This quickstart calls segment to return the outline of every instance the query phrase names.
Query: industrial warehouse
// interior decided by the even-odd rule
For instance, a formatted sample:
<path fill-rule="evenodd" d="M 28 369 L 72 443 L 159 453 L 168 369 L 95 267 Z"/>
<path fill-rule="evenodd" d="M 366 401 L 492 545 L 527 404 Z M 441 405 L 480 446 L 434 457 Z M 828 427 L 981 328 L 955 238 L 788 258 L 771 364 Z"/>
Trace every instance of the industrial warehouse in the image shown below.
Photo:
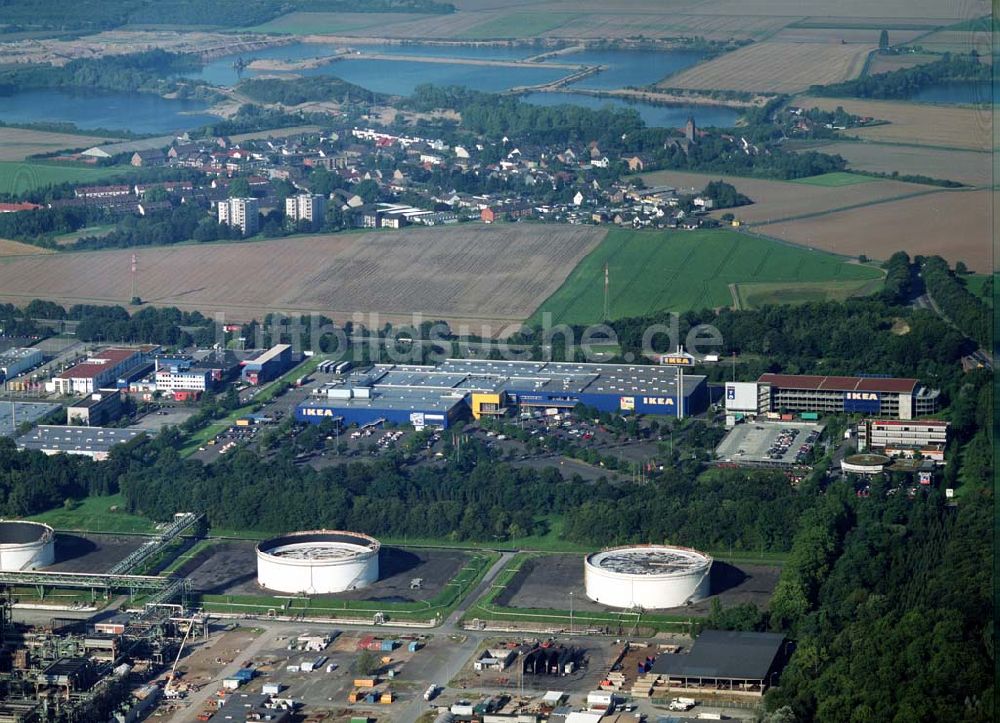
<path fill-rule="evenodd" d="M 514 410 L 551 409 L 567 411 L 581 404 L 603 411 L 625 414 L 651 414 L 681 417 L 702 412 L 708 404 L 707 379 L 670 366 L 473 360 L 450 359 L 436 367 L 413 365 L 375 365 L 318 387 L 311 398 L 296 407 L 296 420 L 317 423 L 329 418 L 347 425 L 365 425 L 387 422 L 444 428 L 463 417 L 503 416 Z"/>
<path fill-rule="evenodd" d="M 940 392 L 923 386 L 915 379 L 875 377 L 802 375 L 764 373 L 756 382 L 727 382 L 725 401 L 727 413 L 763 414 L 785 412 L 812 412 L 825 414 L 856 413 L 906 420 L 934 413 L 938 410 Z"/>

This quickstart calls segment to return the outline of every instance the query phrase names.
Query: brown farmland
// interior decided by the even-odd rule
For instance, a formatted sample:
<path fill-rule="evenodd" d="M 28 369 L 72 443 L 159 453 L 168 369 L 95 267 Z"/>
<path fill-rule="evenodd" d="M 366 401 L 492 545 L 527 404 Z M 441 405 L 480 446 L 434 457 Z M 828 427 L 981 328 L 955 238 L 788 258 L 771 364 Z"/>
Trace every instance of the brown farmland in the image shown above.
<path fill-rule="evenodd" d="M 448 321 L 520 321 L 529 316 L 541 302 L 554 293 L 581 259 L 603 238 L 605 231 L 594 227 L 514 224 L 312 236 L 259 242 L 161 247 L 138 250 L 138 294 L 149 304 L 224 313 L 233 320 L 246 320 L 271 311 L 324 313 L 339 320 L 348 320 L 353 313 L 379 313 L 384 320 L 409 319 L 410 312 Z M 134 249 L 68 253 L 0 260 L 0 299 L 24 304 L 45 289 L 45 297 L 63 303 L 122 303 L 130 297 L 129 262 Z"/>
<path fill-rule="evenodd" d="M 51 250 L 13 240 L 5 239 L 0 239 L 0 257 L 23 256 L 41 254 L 51 254 Z"/>
<path fill-rule="evenodd" d="M 667 79 L 664 83 L 670 87 L 693 89 L 751 91 L 785 93 L 801 92 L 814 84 L 828 84 L 856 78 L 863 68 L 869 51 L 877 46 L 877 37 L 872 45 L 848 44 L 772 42 L 768 41 L 749 45 L 710 61 L 703 63 Z"/>
<path fill-rule="evenodd" d="M 855 135 L 866 140 L 923 145 L 975 150 L 988 150 L 992 148 L 992 109 L 978 109 L 954 106 L 920 104 L 896 101 L 805 97 L 798 99 L 797 104 L 806 108 L 816 107 L 828 110 L 841 106 L 849 113 L 889 121 L 888 125 L 849 130 L 848 135 Z"/>
<path fill-rule="evenodd" d="M 820 152 L 840 155 L 848 161 L 851 168 L 882 173 L 897 171 L 901 174 L 918 175 L 947 179 L 974 186 L 988 185 L 992 183 L 993 156 L 989 153 L 973 151 L 941 149 L 890 144 L 850 142 L 846 141 L 833 143 L 813 148 Z"/>
<path fill-rule="evenodd" d="M 983 190 L 945 190 L 926 195 L 798 220 L 761 226 L 754 229 L 770 236 L 803 245 L 847 255 L 865 254 L 873 258 L 887 259 L 893 252 L 903 249 L 912 254 L 938 254 L 952 262 L 963 261 L 974 271 L 985 273 L 992 271 L 992 221 L 991 192 Z"/>
<path fill-rule="evenodd" d="M 30 155 L 45 153 L 66 149 L 77 148 L 84 149 L 107 142 L 107 138 L 74 134 L 5 127 L 0 127 L 0 161 L 22 161 Z"/>
<path fill-rule="evenodd" d="M 725 180 L 752 200 L 754 204 L 728 210 L 744 223 L 766 223 L 802 216 L 828 212 L 846 207 L 929 192 L 932 187 L 895 181 L 879 180 L 837 187 L 713 174 L 666 171 L 658 171 L 641 176 L 648 185 L 671 185 L 682 191 L 693 189 L 700 192 L 711 180 Z"/>

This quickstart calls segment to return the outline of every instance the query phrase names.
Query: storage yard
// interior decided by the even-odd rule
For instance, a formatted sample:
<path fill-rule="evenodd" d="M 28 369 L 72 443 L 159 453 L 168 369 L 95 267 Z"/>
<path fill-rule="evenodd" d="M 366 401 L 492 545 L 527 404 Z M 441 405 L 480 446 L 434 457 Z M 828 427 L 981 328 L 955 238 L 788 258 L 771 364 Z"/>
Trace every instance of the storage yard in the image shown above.
<path fill-rule="evenodd" d="M 380 578 L 366 588 L 338 593 L 330 599 L 363 600 L 390 602 L 413 602 L 430 600 L 437 595 L 468 561 L 468 555 L 462 551 L 407 548 L 386 546 L 381 549 L 379 561 Z M 267 596 L 271 592 L 261 589 L 257 583 L 255 543 L 251 541 L 217 541 L 195 553 L 177 572 L 191 579 L 193 589 L 206 594 L 252 595 Z M 418 588 L 411 585 L 414 579 L 421 579 Z M 316 595 L 318 601 L 326 598 L 321 595 Z"/>
<path fill-rule="evenodd" d="M 554 608 L 565 611 L 570 609 L 570 593 L 573 593 L 572 605 L 574 610 L 583 614 L 579 621 L 582 628 L 595 626 L 585 620 L 586 612 L 619 612 L 619 610 L 593 601 L 587 597 L 584 582 L 584 556 L 577 554 L 552 554 L 530 558 L 522 563 L 520 571 L 495 600 L 496 605 L 511 609 Z M 735 565 L 717 560 L 711 565 L 711 596 L 693 604 L 673 609 L 656 610 L 656 612 L 671 615 L 703 615 L 708 612 L 712 599 L 718 598 L 725 607 L 745 602 L 752 602 L 765 607 L 776 585 L 780 568 L 766 565 L 744 564 Z"/>
<path fill-rule="evenodd" d="M 346 322 L 355 313 L 379 313 L 383 322 L 395 317 L 410 321 L 411 313 L 421 313 L 429 320 L 506 322 L 523 320 L 556 289 L 573 267 L 603 238 L 605 230 L 586 226 L 547 226 L 521 224 L 502 226 L 472 226 L 303 237 L 260 242 L 149 248 L 139 252 L 138 292 L 152 304 L 225 313 L 227 321 L 260 318 L 268 312 L 320 312 Z M 129 269 L 132 249 L 17 258 L 0 265 L 0 299 L 21 303 L 37 296 L 37 288 L 47 288 L 47 298 L 62 303 L 121 303 L 130 297 Z"/>
<path fill-rule="evenodd" d="M 147 541 L 148 537 L 89 533 L 76 533 L 60 532 L 56 535 L 55 562 L 45 570 L 78 573 L 105 573 Z"/>

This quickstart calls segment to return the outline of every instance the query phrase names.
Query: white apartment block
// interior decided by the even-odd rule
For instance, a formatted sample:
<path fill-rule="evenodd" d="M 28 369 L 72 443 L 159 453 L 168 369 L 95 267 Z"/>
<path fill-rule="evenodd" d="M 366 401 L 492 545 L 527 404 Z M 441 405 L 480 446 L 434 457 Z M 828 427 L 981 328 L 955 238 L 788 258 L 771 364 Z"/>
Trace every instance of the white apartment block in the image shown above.
<path fill-rule="evenodd" d="M 219 223 L 228 225 L 239 229 L 244 236 L 253 236 L 259 231 L 259 206 L 256 198 L 232 198 L 218 202 L 218 219 Z"/>

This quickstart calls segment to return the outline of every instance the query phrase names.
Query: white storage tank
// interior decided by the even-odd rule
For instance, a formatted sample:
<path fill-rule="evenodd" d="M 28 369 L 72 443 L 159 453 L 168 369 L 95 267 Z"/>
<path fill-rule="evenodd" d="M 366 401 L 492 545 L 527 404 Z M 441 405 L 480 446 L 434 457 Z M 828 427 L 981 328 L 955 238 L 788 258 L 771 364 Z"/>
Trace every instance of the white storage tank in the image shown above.
<path fill-rule="evenodd" d="M 55 559 L 55 537 L 53 529 L 47 525 L 36 522 L 9 520 L 0 520 L 0 571 L 11 572 L 36 569 L 52 565 Z"/>
<path fill-rule="evenodd" d="M 293 533 L 263 541 L 256 546 L 259 585 L 268 590 L 289 593 L 322 594 L 341 592 L 365 587 L 378 580 L 380 542 L 367 535 L 352 532 L 319 530 Z"/>
<path fill-rule="evenodd" d="M 679 607 L 702 599 L 710 595 L 710 572 L 713 558 L 703 553 L 689 548 L 659 545 L 615 547 L 585 557 L 585 590 L 589 599 L 611 607 L 630 609 L 636 608 L 652 610 Z"/>

